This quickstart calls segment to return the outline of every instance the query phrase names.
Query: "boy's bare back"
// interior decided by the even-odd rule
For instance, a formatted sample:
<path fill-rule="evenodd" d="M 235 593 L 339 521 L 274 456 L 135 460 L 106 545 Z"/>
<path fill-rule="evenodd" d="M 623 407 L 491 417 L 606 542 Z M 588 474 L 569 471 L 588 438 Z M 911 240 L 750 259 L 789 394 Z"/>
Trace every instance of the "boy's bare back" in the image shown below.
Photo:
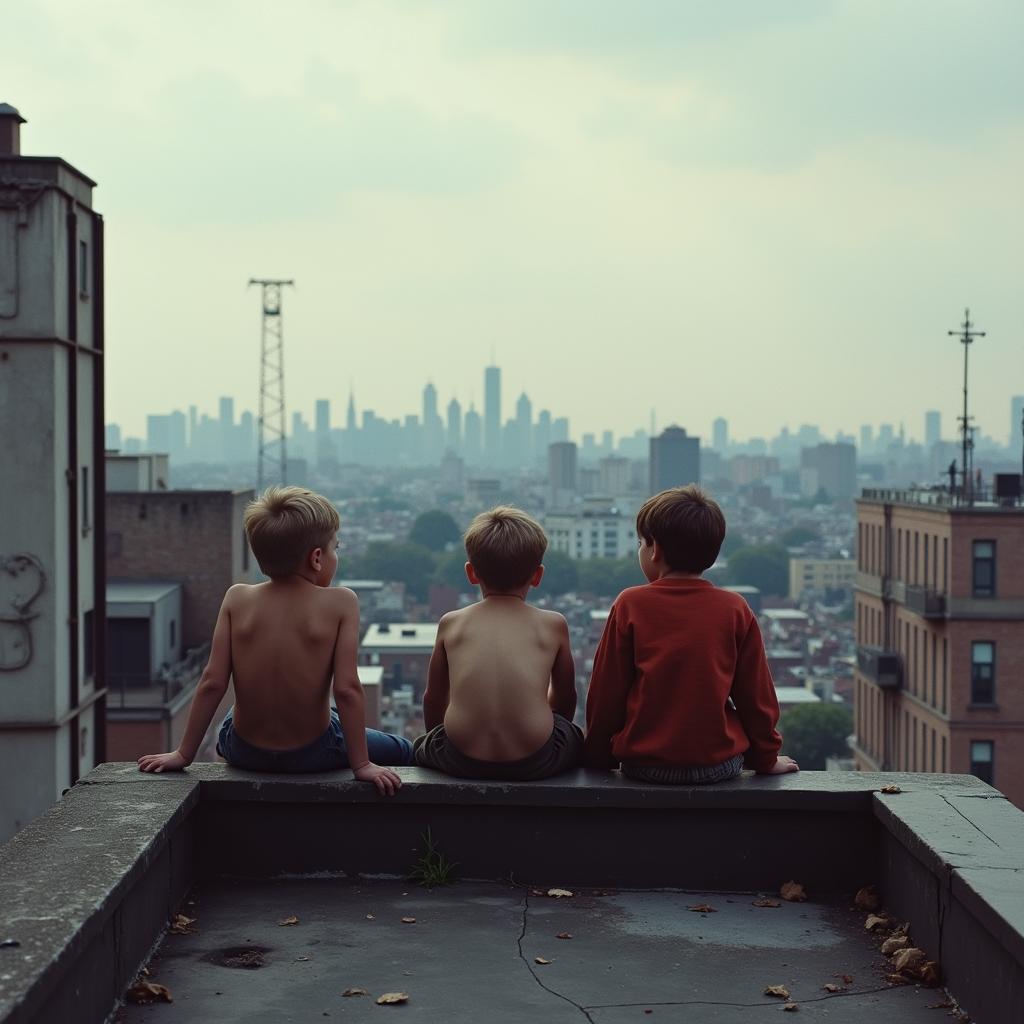
<path fill-rule="evenodd" d="M 435 654 L 447 664 L 431 664 L 432 676 L 446 670 L 450 687 L 444 719 L 445 732 L 463 754 L 484 761 L 514 761 L 530 756 L 547 742 L 554 726 L 548 691 L 554 673 L 573 673 L 566 622 L 561 615 L 532 607 L 517 595 L 491 595 L 476 604 L 442 617 Z"/>
<path fill-rule="evenodd" d="M 358 625 L 358 602 L 355 593 L 344 588 L 320 587 L 298 576 L 254 585 L 236 585 L 230 589 L 224 606 L 229 616 L 231 663 L 235 693 L 234 726 L 240 736 L 254 746 L 274 750 L 294 749 L 312 743 L 327 730 L 330 720 L 330 696 L 336 652 L 343 625 L 354 619 Z"/>

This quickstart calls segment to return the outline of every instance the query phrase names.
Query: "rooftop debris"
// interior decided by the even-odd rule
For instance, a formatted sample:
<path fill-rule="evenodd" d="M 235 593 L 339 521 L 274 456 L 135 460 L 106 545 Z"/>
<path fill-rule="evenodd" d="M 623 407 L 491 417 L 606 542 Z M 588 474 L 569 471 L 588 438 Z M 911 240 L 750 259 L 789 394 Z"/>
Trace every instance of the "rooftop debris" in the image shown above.
<path fill-rule="evenodd" d="M 402 992 L 389 992 L 383 994 L 377 998 L 376 1003 L 379 1005 L 387 1005 L 402 1004 L 408 1002 L 409 998 L 408 993 Z"/>
<path fill-rule="evenodd" d="M 799 1010 L 799 1004 L 792 1002 L 787 1002 L 782 1009 L 789 1012 L 795 1012 Z"/>
<path fill-rule="evenodd" d="M 197 919 L 188 917 L 179 913 L 174 915 L 168 931 L 173 934 L 193 934 L 199 930 L 193 926 Z"/>
<path fill-rule="evenodd" d="M 844 987 L 831 982 L 823 985 L 823 990 L 830 993 L 837 993 L 847 991 Z"/>
<path fill-rule="evenodd" d="M 534 962 L 539 965 L 547 965 L 552 963 L 553 961 L 550 959 L 539 956 L 535 956 Z"/>
<path fill-rule="evenodd" d="M 173 1002 L 173 998 L 168 988 L 159 984 L 138 979 L 126 992 L 126 1000 L 134 1004 L 148 1004 L 158 1001 Z"/>
<path fill-rule="evenodd" d="M 551 888 L 547 890 L 546 895 L 553 898 L 562 898 L 573 897 L 574 893 L 568 889 L 560 888 Z"/>
<path fill-rule="evenodd" d="M 692 912 L 696 912 L 704 914 L 717 912 L 717 909 L 709 904 L 705 903 L 700 903 L 687 907 L 687 909 Z"/>
<path fill-rule="evenodd" d="M 863 911 L 872 912 L 877 910 L 881 904 L 881 898 L 876 885 L 869 885 L 860 889 L 856 894 L 854 898 L 854 905 L 856 909 Z"/>
<path fill-rule="evenodd" d="M 416 918 L 414 917 L 407 916 L 401 918 L 401 923 L 408 924 L 412 924 L 416 923 Z"/>
<path fill-rule="evenodd" d="M 796 882 L 791 880 L 783 884 L 780 888 L 780 894 L 783 900 L 794 902 L 803 902 L 807 900 L 807 896 L 802 884 Z"/>
<path fill-rule="evenodd" d="M 567 932 L 561 932 L 556 934 L 556 939 L 568 940 L 573 938 L 572 934 Z"/>
<path fill-rule="evenodd" d="M 760 908 L 777 908 L 781 907 L 781 902 L 771 897 L 761 896 L 754 900 L 753 900 L 751 905 Z"/>
<path fill-rule="evenodd" d="M 300 919 L 296 916 L 292 915 L 278 921 L 278 926 L 281 927 L 298 925 Z"/>
<path fill-rule="evenodd" d="M 368 996 L 369 993 L 366 989 L 358 987 L 350 987 L 342 992 L 342 997 Z"/>
<path fill-rule="evenodd" d="M 880 792 L 889 795 L 894 795 L 902 793 L 901 787 L 895 784 L 889 784 L 880 788 Z"/>
<path fill-rule="evenodd" d="M 784 985 L 778 984 L 780 985 L 769 985 L 764 990 L 764 994 L 770 996 L 788 1000 L 790 997 L 790 992 Z"/>

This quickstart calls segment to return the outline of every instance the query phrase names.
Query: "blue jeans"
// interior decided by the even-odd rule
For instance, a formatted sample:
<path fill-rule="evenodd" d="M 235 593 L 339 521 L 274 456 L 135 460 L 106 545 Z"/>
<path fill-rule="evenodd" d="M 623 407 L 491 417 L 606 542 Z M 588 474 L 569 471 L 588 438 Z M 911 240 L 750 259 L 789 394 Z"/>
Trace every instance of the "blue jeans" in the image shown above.
<path fill-rule="evenodd" d="M 233 766 L 253 771 L 291 773 L 315 773 L 350 767 L 337 709 L 331 708 L 331 724 L 322 736 L 306 746 L 289 750 L 269 750 L 252 745 L 237 734 L 233 727 L 233 707 L 225 717 L 218 734 L 217 753 Z M 366 735 L 369 760 L 379 765 L 406 766 L 413 764 L 412 743 L 406 738 L 367 728 Z"/>

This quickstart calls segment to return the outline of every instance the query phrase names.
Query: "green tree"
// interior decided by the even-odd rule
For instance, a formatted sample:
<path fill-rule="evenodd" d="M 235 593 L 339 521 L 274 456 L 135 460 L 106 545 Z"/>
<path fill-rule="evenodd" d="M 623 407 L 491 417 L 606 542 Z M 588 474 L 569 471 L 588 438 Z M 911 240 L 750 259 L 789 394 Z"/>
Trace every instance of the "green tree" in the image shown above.
<path fill-rule="evenodd" d="M 779 538 L 779 542 L 786 547 L 796 547 L 801 546 L 815 540 L 819 539 L 819 534 L 815 531 L 806 527 L 800 526 L 794 526 L 784 531 Z"/>
<path fill-rule="evenodd" d="M 463 593 L 473 593 L 476 589 L 468 581 L 465 571 L 466 555 L 462 549 L 450 552 L 441 556 L 435 571 L 434 582 L 450 586 Z"/>
<path fill-rule="evenodd" d="M 592 594 L 599 597 L 615 597 L 628 587 L 641 584 L 646 581 L 635 557 L 625 557 L 617 559 L 603 558 L 582 560 L 577 563 L 578 579 L 578 588 L 581 592 Z"/>
<path fill-rule="evenodd" d="M 564 553 L 548 549 L 544 557 L 545 573 L 538 592 L 548 596 L 555 596 L 577 590 L 579 580 L 577 563 Z"/>
<path fill-rule="evenodd" d="M 436 557 L 426 548 L 410 543 L 382 543 L 371 544 L 363 556 L 353 559 L 344 569 L 343 575 L 350 578 L 356 577 L 406 583 L 406 590 L 418 600 L 425 600 L 436 569 Z"/>
<path fill-rule="evenodd" d="M 782 753 L 794 758 L 804 770 L 825 770 L 826 758 L 832 756 L 844 757 L 849 755 L 848 738 L 853 730 L 853 711 L 846 705 L 820 703 L 798 705 L 787 710 L 781 716 L 779 729 L 783 737 Z"/>
<path fill-rule="evenodd" d="M 776 544 L 742 547 L 728 558 L 728 579 L 732 585 L 755 585 L 766 595 L 784 596 L 788 592 L 789 580 L 789 555 L 785 548 Z"/>
<path fill-rule="evenodd" d="M 727 558 L 735 551 L 747 545 L 745 540 L 741 534 L 734 530 L 727 529 L 720 553 Z"/>
<path fill-rule="evenodd" d="M 448 513 L 436 509 L 420 514 L 414 521 L 409 537 L 409 542 L 435 552 L 444 551 L 448 545 L 459 543 L 462 535 L 456 522 Z"/>

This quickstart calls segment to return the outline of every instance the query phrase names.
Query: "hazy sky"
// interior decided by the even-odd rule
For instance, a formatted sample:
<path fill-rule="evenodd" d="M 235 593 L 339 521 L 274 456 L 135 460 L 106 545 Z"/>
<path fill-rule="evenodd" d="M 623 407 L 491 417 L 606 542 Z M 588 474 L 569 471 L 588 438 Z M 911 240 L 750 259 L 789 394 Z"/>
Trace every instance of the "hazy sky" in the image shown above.
<path fill-rule="evenodd" d="M 341 418 L 351 380 L 358 405 L 389 417 L 419 410 L 422 385 L 432 378 L 442 400 L 483 403 L 482 369 L 493 355 L 504 371 L 505 414 L 523 388 L 539 407 L 570 416 L 574 432 L 646 425 L 651 412 L 706 436 L 715 415 L 726 415 L 735 436 L 774 433 L 783 423 L 819 422 L 827 432 L 888 419 L 920 435 L 923 409 L 939 408 L 951 437 L 960 396 L 961 348 L 946 336 L 968 306 L 988 336 L 972 348 L 973 403 L 983 430 L 1006 438 L 1010 393 L 1024 393 L 1024 3 L 1010 2 L 767 0 L 410 0 L 403 2 L 25 0 L 4 6 L 2 96 L 25 115 L 23 153 L 61 155 L 101 183 L 94 197 L 107 225 L 108 418 L 139 434 L 146 413 L 194 404 L 212 413 L 221 393 L 256 409 L 260 306 L 250 276 L 294 277 L 299 287 L 285 299 L 287 402 L 311 418 L 314 398 L 331 397 Z"/>

